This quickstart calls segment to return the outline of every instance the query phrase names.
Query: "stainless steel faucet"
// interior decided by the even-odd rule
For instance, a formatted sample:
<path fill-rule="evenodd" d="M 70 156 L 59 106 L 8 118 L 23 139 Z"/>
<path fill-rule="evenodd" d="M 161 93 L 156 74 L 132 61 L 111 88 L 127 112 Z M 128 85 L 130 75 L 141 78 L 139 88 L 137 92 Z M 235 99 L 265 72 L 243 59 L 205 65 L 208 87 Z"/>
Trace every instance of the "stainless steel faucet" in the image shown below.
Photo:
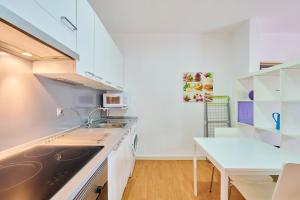
<path fill-rule="evenodd" d="M 96 113 L 98 110 L 100 113 L 100 120 L 101 118 L 101 112 L 102 110 L 105 111 L 107 110 L 107 108 L 103 108 L 100 106 L 96 108 L 91 111 L 88 116 L 87 125 L 89 128 L 91 126 L 93 122 L 93 118 L 92 118 L 95 112 Z"/>

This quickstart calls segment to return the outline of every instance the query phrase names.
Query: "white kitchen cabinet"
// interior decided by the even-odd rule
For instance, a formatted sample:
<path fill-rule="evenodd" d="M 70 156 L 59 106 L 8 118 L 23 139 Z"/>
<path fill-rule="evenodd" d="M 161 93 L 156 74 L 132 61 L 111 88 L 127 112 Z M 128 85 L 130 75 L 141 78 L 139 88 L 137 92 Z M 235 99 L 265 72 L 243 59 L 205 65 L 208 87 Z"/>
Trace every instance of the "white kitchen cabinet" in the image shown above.
<path fill-rule="evenodd" d="M 62 23 L 66 23 L 66 26 L 73 30 L 75 27 L 76 29 L 76 1 L 74 0 L 34 0 L 44 9 L 52 16 L 58 21 L 61 21 Z M 65 16 L 68 21 L 69 19 L 69 22 L 63 20 L 65 20 Z"/>
<path fill-rule="evenodd" d="M 77 65 L 77 70 L 79 74 L 86 75 L 92 75 L 92 79 L 93 78 L 97 80 L 103 81 L 110 85 L 113 85 L 120 88 L 123 87 L 123 68 L 122 55 L 104 26 L 101 21 L 91 7 L 87 0 L 77 0 L 77 24 L 78 28 L 77 39 L 77 50 L 81 58 Z"/>
<path fill-rule="evenodd" d="M 131 158 L 132 153 L 131 146 L 131 139 L 129 134 L 126 138 L 126 140 L 124 142 L 124 147 L 125 145 L 124 152 L 125 152 L 124 155 L 125 159 L 124 164 L 124 174 L 127 174 L 123 177 L 125 177 L 124 184 L 124 190 L 127 184 L 128 178 L 130 177 L 131 169 L 131 162 L 132 156 Z"/>
<path fill-rule="evenodd" d="M 114 57 L 113 56 L 113 42 L 108 32 L 106 32 L 104 36 L 104 42 L 103 44 L 105 48 L 105 72 L 106 80 L 111 83 L 115 82 L 114 81 L 115 74 L 113 64 Z"/>
<path fill-rule="evenodd" d="M 113 150 L 108 157 L 108 199 L 111 200 L 120 200 L 120 184 L 119 171 L 118 166 L 122 165 L 121 164 L 120 159 L 120 151 L 114 150 Z"/>
<path fill-rule="evenodd" d="M 111 73 L 112 73 L 110 77 L 111 77 L 111 81 L 119 87 L 123 87 L 123 58 L 121 53 L 119 49 L 116 45 L 114 41 L 110 38 L 109 42 L 110 48 L 110 53 L 109 57 L 111 58 L 109 65 L 110 65 Z"/>
<path fill-rule="evenodd" d="M 106 68 L 106 59 L 107 61 L 106 55 L 105 42 L 105 38 L 107 34 L 106 30 L 104 26 L 100 20 L 96 15 L 95 17 L 95 33 L 94 38 L 95 40 L 94 45 L 95 43 L 94 56 L 94 72 L 97 77 L 102 80 L 106 80 L 107 78 L 108 71 Z"/>
<path fill-rule="evenodd" d="M 121 200 L 123 192 L 123 187 L 125 178 L 124 169 L 123 170 L 124 164 L 124 146 L 125 145 L 121 144 L 117 147 L 111 152 L 108 158 L 108 199 L 111 200 Z"/>
<path fill-rule="evenodd" d="M 118 86 L 123 88 L 124 86 L 124 71 L 123 56 L 118 47 L 116 45 L 116 66 L 115 64 L 116 68 L 115 72 L 116 74 L 116 79 L 115 81 L 117 85 Z"/>
<path fill-rule="evenodd" d="M 116 45 L 107 31 L 99 18 L 95 15 L 95 50 L 94 55 L 95 65 L 95 69 L 94 74 L 100 77 L 104 80 L 109 84 L 113 84 L 117 87 L 122 88 L 123 86 L 123 58 L 121 53 Z"/>
<path fill-rule="evenodd" d="M 71 30 L 68 23 L 61 21 L 59 15 L 66 16 L 76 27 L 76 20 L 74 22 L 74 16 L 76 18 L 76 9 L 74 13 L 74 5 L 76 8 L 76 2 L 71 0 L 67 0 L 66 3 L 70 3 L 66 7 L 60 3 L 65 1 L 54 0 L 58 3 L 52 3 L 51 8 L 45 6 L 47 6 L 43 0 L 0 0 L 0 4 L 13 12 L 17 15 L 24 19 L 52 37 L 74 51 L 76 51 L 76 30 Z M 61 11 L 52 15 L 52 11 L 56 9 Z M 54 1 L 47 0 L 47 2 L 52 2 Z M 36 1 L 38 1 L 44 4 L 41 4 Z"/>
<path fill-rule="evenodd" d="M 80 56 L 80 60 L 77 62 L 76 67 L 77 73 L 78 73 L 85 76 L 89 76 L 93 77 L 94 73 L 94 24 L 95 16 L 94 12 L 92 8 L 87 0 L 77 0 L 77 25 L 78 29 L 77 34 L 77 52 L 78 52 Z"/>
<path fill-rule="evenodd" d="M 0 0 L 0 4 L 13 12 L 53 38 L 79 54 L 80 58 L 72 62 L 57 62 L 53 68 L 54 62 L 41 62 L 33 68 L 34 73 L 50 78 L 68 81 L 78 83 L 98 89 L 109 90 L 123 90 L 123 59 L 121 53 L 102 23 L 92 8 L 87 0 L 66 0 L 62 1 L 56 0 Z"/>
<path fill-rule="evenodd" d="M 128 179 L 130 175 L 130 158 L 131 148 L 130 137 L 127 135 L 125 135 L 118 145 L 115 148 L 110 154 L 108 157 L 108 192 L 109 200 L 121 200 L 124 191 L 127 184 Z"/>
<path fill-rule="evenodd" d="M 130 160 L 130 155 L 131 151 L 130 150 L 131 148 L 130 137 L 128 136 L 127 135 L 122 144 L 123 145 L 122 148 L 122 174 L 121 187 L 122 195 L 124 191 L 127 184 L 128 179 L 130 176 L 130 163 L 131 165 L 129 158 Z"/>

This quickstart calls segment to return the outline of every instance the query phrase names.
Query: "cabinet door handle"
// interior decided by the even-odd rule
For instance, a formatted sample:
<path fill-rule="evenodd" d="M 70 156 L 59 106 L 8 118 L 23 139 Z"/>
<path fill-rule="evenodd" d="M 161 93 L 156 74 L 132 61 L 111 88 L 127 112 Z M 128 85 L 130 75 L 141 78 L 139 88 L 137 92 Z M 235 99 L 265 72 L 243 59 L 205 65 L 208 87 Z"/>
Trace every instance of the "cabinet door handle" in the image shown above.
<path fill-rule="evenodd" d="M 114 147 L 113 151 L 117 151 L 119 147 L 119 144 L 117 144 L 116 147 Z"/>
<path fill-rule="evenodd" d="M 105 81 L 107 82 L 106 83 L 111 84 L 113 83 L 109 81 Z"/>
<path fill-rule="evenodd" d="M 116 87 L 123 90 L 123 87 L 119 86 Z"/>
<path fill-rule="evenodd" d="M 70 30 L 75 31 L 77 30 L 77 28 L 67 17 L 63 16 L 61 16 L 61 20 Z"/>
<path fill-rule="evenodd" d="M 84 73 L 89 76 L 93 76 L 94 78 L 95 74 L 94 73 L 87 71 Z"/>
<path fill-rule="evenodd" d="M 121 140 L 114 148 L 114 149 L 112 150 L 117 151 L 121 143 Z"/>

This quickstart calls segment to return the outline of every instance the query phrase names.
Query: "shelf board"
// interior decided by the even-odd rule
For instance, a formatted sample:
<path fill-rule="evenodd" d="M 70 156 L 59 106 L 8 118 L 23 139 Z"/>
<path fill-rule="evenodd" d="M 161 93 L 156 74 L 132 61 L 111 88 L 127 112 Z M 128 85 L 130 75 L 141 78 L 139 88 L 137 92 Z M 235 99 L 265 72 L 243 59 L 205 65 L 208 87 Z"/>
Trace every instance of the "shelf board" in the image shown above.
<path fill-rule="evenodd" d="M 266 69 L 251 73 L 247 75 L 239 77 L 238 80 L 243 80 L 250 79 L 255 76 L 270 76 L 279 75 L 281 69 L 292 69 L 299 68 L 300 66 L 300 60 L 294 60 L 296 61 L 292 61 L 277 65 Z"/>
<path fill-rule="evenodd" d="M 282 101 L 279 99 L 272 99 L 266 100 L 268 99 L 264 100 L 254 100 L 255 103 L 261 103 L 274 102 L 278 102 L 278 103 Z"/>
<path fill-rule="evenodd" d="M 118 110 L 116 109 L 127 110 L 128 109 L 127 105 L 126 107 L 105 107 L 102 109 L 111 110 Z"/>
<path fill-rule="evenodd" d="M 286 131 L 283 131 L 282 135 L 291 139 L 299 139 L 300 138 L 300 134 L 298 133 Z M 289 134 L 287 133 L 284 132 L 289 132 Z"/>
<path fill-rule="evenodd" d="M 257 129 L 258 129 L 270 132 L 278 134 L 282 133 L 281 132 L 281 131 L 274 128 L 266 127 L 253 126 Z"/>
<path fill-rule="evenodd" d="M 237 102 L 255 102 L 253 100 L 247 99 L 238 99 Z"/>
<path fill-rule="evenodd" d="M 236 122 L 240 125 L 244 126 L 248 126 L 255 127 L 253 125 L 245 123 L 240 122 Z"/>
<path fill-rule="evenodd" d="M 237 79 L 239 81 L 251 81 L 249 80 L 253 79 L 253 77 L 251 73 L 250 75 L 246 75 L 242 76 Z"/>
<path fill-rule="evenodd" d="M 284 102 L 282 103 L 300 103 L 300 99 L 284 99 L 280 101 Z"/>
<path fill-rule="evenodd" d="M 244 126 L 248 126 L 253 127 L 257 129 L 266 131 L 274 133 L 280 135 L 281 131 L 273 128 L 269 128 L 256 126 L 240 122 L 237 122 L 238 124 Z"/>
<path fill-rule="evenodd" d="M 258 100 L 242 99 L 238 99 L 237 102 L 249 102 L 262 103 L 267 102 L 265 103 L 270 102 L 276 102 L 280 103 L 278 102 L 287 103 L 300 103 L 300 99 L 285 99 L 281 100 L 279 99 L 275 100 L 277 99 L 263 100 Z"/>

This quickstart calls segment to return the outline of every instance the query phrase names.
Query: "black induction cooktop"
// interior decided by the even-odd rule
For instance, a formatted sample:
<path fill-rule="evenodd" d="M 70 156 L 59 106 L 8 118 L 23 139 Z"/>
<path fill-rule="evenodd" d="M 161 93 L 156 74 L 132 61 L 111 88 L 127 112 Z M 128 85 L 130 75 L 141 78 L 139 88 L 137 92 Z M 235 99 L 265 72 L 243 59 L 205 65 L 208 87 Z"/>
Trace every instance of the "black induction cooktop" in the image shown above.
<path fill-rule="evenodd" d="M 73 177 L 77 172 L 103 148 L 103 146 L 48 146 L 38 146 L 8 158 L 0 161 L 0 199 L 11 200 L 44 200 L 49 199 Z"/>

